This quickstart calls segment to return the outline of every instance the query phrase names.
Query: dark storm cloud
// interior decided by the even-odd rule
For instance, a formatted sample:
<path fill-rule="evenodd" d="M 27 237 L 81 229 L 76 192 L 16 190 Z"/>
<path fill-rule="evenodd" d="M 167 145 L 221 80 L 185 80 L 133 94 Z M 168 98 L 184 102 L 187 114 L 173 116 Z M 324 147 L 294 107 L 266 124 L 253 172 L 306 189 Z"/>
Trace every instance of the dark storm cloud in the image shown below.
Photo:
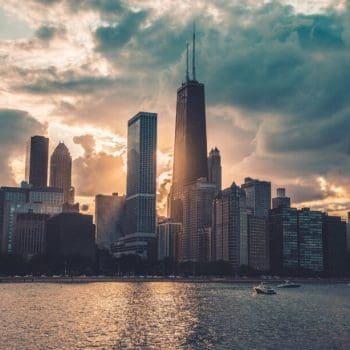
<path fill-rule="evenodd" d="M 41 135 L 46 133 L 46 126 L 40 123 L 25 111 L 9 109 L 0 109 L 0 138 L 1 142 L 0 153 L 0 185 L 16 185 L 14 171 L 11 167 L 11 161 L 15 158 L 21 156 L 25 153 L 26 143 L 30 136 L 37 134 Z"/>

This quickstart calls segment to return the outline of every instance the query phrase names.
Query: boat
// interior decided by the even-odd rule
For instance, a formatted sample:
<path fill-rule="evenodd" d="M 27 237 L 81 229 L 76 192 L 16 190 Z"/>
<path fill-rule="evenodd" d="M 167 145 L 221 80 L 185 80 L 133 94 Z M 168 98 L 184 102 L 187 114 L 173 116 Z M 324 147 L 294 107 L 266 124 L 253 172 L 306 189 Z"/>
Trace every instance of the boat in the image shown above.
<path fill-rule="evenodd" d="M 264 294 L 269 295 L 276 294 L 275 290 L 265 283 L 263 282 L 261 282 L 260 285 L 253 287 L 253 290 L 258 294 Z"/>
<path fill-rule="evenodd" d="M 302 285 L 292 282 L 288 281 L 290 280 L 286 280 L 281 284 L 277 285 L 277 288 L 297 288 L 301 286 Z"/>

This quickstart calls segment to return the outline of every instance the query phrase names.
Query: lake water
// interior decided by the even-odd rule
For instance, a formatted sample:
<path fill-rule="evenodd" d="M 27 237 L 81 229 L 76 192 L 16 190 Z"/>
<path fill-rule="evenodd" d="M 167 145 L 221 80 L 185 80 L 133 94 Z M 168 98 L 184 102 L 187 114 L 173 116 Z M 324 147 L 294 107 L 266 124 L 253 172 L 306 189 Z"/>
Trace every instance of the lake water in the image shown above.
<path fill-rule="evenodd" d="M 345 284 L 339 285 L 305 285 L 298 289 L 279 290 L 277 295 L 268 296 L 252 294 L 252 284 L 206 284 L 147 282 L 149 283 L 114 283 L 66 284 L 35 283 L 31 284 L 0 284 L 0 349 L 208 349 L 350 349 L 350 287 Z"/>

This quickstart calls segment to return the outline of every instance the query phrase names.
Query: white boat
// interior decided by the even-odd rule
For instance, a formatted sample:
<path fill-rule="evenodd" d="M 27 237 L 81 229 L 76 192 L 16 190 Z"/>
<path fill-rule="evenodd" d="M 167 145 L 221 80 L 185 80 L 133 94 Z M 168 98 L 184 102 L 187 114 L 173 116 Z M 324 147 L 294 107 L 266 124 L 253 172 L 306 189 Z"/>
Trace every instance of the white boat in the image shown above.
<path fill-rule="evenodd" d="M 281 284 L 277 285 L 277 288 L 297 288 L 301 286 L 300 284 L 295 283 L 288 281 L 290 280 L 286 280 Z"/>
<path fill-rule="evenodd" d="M 263 282 L 261 282 L 260 285 L 253 287 L 253 290 L 258 294 L 264 294 L 269 295 L 276 294 L 275 290 L 265 283 Z"/>

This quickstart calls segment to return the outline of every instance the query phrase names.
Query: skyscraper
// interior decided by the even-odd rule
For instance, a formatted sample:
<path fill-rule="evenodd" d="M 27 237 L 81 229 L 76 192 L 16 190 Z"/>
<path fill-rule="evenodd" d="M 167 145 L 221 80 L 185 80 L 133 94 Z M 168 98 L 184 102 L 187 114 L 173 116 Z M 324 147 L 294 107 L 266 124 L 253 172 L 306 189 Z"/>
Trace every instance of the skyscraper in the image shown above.
<path fill-rule="evenodd" d="M 178 222 L 182 222 L 182 198 L 185 185 L 195 182 L 199 178 L 208 178 L 207 151 L 206 121 L 204 84 L 200 83 L 196 80 L 195 53 L 195 31 L 193 34 L 193 52 L 192 79 L 190 79 L 188 71 L 188 45 L 187 48 L 187 59 L 186 80 L 177 91 L 176 118 L 174 158 L 172 187 L 168 203 L 168 215 Z"/>
<path fill-rule="evenodd" d="M 157 252 L 158 260 L 162 260 L 166 258 L 174 260 L 177 258 L 178 248 L 177 246 L 178 238 L 182 228 L 182 223 L 176 223 L 169 221 L 165 221 L 157 224 Z"/>
<path fill-rule="evenodd" d="M 260 217 L 267 217 L 268 212 L 271 208 L 271 183 L 266 181 L 262 181 L 254 179 L 248 177 L 245 178 L 245 182 L 242 186 L 246 193 L 247 206 L 249 213 L 255 216 Z"/>
<path fill-rule="evenodd" d="M 127 192 L 125 206 L 125 222 L 123 231 L 125 236 L 118 240 L 113 249 L 117 255 L 128 254 L 137 254 L 144 258 L 155 258 L 156 216 L 156 162 L 157 140 L 157 113 L 140 112 L 128 121 L 127 160 Z"/>
<path fill-rule="evenodd" d="M 218 194 L 221 190 L 222 176 L 221 159 L 220 152 L 216 146 L 215 148 L 210 151 L 208 159 L 208 178 L 209 182 L 215 183 L 217 187 L 217 192 Z"/>
<path fill-rule="evenodd" d="M 27 146 L 26 171 L 26 179 L 29 183 L 35 187 L 47 187 L 48 171 L 48 157 L 49 139 L 43 136 L 33 136 L 28 142 Z"/>
<path fill-rule="evenodd" d="M 280 207 L 290 207 L 291 203 L 291 202 L 290 198 L 286 196 L 286 192 L 284 188 L 277 188 L 277 197 L 273 198 L 272 201 L 272 208 L 275 209 L 279 208 Z"/>
<path fill-rule="evenodd" d="M 63 190 L 65 203 L 74 204 L 74 192 L 71 185 L 72 167 L 72 158 L 66 145 L 62 142 L 60 142 L 54 151 L 51 157 L 50 168 L 50 186 L 58 188 Z"/>

